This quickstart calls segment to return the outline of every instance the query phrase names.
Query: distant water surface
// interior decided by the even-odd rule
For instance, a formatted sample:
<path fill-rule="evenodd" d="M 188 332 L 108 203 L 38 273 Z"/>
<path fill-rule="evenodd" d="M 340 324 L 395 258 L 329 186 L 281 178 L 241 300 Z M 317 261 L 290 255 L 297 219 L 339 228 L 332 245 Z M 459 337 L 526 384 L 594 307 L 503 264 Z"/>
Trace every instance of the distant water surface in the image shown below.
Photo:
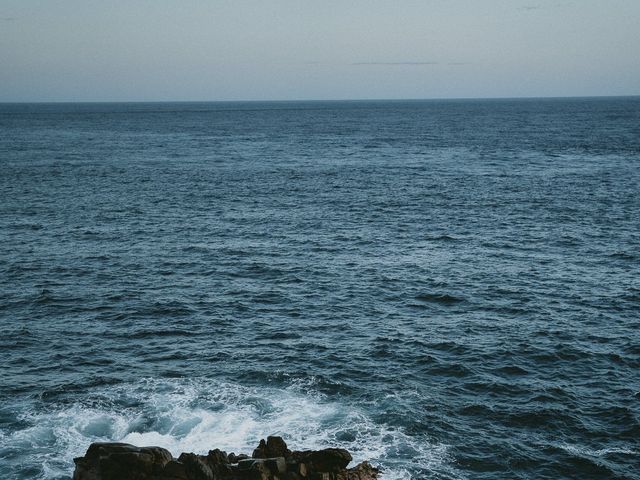
<path fill-rule="evenodd" d="M 262 436 L 281 433 L 294 449 L 339 445 L 385 468 L 385 479 L 638 479 L 640 460 L 640 98 L 466 101 L 0 105 L 0 477 L 4 479 L 69 479 L 77 456 L 93 441 L 120 441 L 167 446 L 174 454 L 218 448 L 249 452 Z"/>

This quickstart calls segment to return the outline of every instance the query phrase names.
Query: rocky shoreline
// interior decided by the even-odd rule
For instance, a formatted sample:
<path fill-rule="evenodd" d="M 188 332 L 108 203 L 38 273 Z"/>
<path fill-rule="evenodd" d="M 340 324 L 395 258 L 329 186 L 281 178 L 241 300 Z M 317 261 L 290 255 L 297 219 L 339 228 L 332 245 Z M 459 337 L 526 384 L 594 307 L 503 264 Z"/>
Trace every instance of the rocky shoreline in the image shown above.
<path fill-rule="evenodd" d="M 329 448 L 320 450 L 290 451 L 281 437 L 269 436 L 266 441 L 262 440 L 251 456 L 244 454 L 227 453 L 218 449 L 210 450 L 207 455 L 199 455 L 192 453 L 182 453 L 176 460 L 167 449 L 156 447 L 138 447 L 123 443 L 94 443 L 90 445 L 84 457 L 74 458 L 75 466 L 73 480 L 374 480 L 379 478 L 380 470 L 367 462 L 363 462 L 351 468 L 347 468 L 352 459 L 351 454 L 346 450 L 338 448 Z"/>

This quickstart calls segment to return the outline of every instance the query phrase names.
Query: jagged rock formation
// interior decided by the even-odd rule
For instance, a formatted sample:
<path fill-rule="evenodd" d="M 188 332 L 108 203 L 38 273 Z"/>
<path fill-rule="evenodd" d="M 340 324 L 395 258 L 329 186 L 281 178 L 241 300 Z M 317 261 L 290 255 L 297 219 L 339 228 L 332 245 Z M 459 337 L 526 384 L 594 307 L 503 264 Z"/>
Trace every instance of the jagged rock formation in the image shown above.
<path fill-rule="evenodd" d="M 183 453 L 176 459 L 165 449 L 158 447 L 138 447 L 122 443 L 95 443 L 90 445 L 84 457 L 73 459 L 76 465 L 73 480 L 373 480 L 378 478 L 379 470 L 368 463 L 364 462 L 350 469 L 346 468 L 353 458 L 347 450 L 335 448 L 312 451 L 290 451 L 281 437 L 269 436 L 266 441 L 262 440 L 251 456 L 245 455 L 228 454 L 217 449 L 209 451 L 208 455 L 198 455 L 191 453 Z"/>

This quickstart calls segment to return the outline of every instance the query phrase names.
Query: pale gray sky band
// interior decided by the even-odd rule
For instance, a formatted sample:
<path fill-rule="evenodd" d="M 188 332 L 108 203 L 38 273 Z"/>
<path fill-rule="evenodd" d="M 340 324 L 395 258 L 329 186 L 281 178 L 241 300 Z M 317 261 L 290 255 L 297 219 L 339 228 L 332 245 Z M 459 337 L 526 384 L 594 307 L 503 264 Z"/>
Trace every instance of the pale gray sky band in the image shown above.
<path fill-rule="evenodd" d="M 640 0 L 346 0 L 119 0 L 0 0 L 0 101 L 99 101 L 365 99 L 640 95 L 640 61 L 637 52 L 640 41 Z"/>

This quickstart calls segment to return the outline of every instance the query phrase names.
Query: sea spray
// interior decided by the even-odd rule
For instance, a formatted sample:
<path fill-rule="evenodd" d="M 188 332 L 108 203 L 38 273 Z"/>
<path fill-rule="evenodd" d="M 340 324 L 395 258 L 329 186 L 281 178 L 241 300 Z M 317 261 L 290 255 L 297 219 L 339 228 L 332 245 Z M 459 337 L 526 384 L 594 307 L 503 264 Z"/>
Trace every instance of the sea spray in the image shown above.
<path fill-rule="evenodd" d="M 204 454 L 214 446 L 228 452 L 251 452 L 259 440 L 271 434 L 281 435 L 300 449 L 320 449 L 334 446 L 350 450 L 356 464 L 366 460 L 385 468 L 384 479 L 410 479 L 411 472 L 434 471 L 449 472 L 450 478 L 462 478 L 451 465 L 446 446 L 429 443 L 428 439 L 412 437 L 399 429 L 375 421 L 367 411 L 355 405 L 333 401 L 321 392 L 312 392 L 294 382 L 289 388 L 249 387 L 238 384 L 204 379 L 150 379 L 96 388 L 81 401 L 24 402 L 14 414 L 21 420 L 22 428 L 3 437 L 3 454 L 16 460 L 15 468 L 20 471 L 39 471 L 41 478 L 49 480 L 60 478 L 61 472 L 69 475 L 73 467 L 73 458 L 82 455 L 91 442 L 123 442 L 140 446 L 153 445 L 166 448 L 176 457 L 182 452 Z"/>

